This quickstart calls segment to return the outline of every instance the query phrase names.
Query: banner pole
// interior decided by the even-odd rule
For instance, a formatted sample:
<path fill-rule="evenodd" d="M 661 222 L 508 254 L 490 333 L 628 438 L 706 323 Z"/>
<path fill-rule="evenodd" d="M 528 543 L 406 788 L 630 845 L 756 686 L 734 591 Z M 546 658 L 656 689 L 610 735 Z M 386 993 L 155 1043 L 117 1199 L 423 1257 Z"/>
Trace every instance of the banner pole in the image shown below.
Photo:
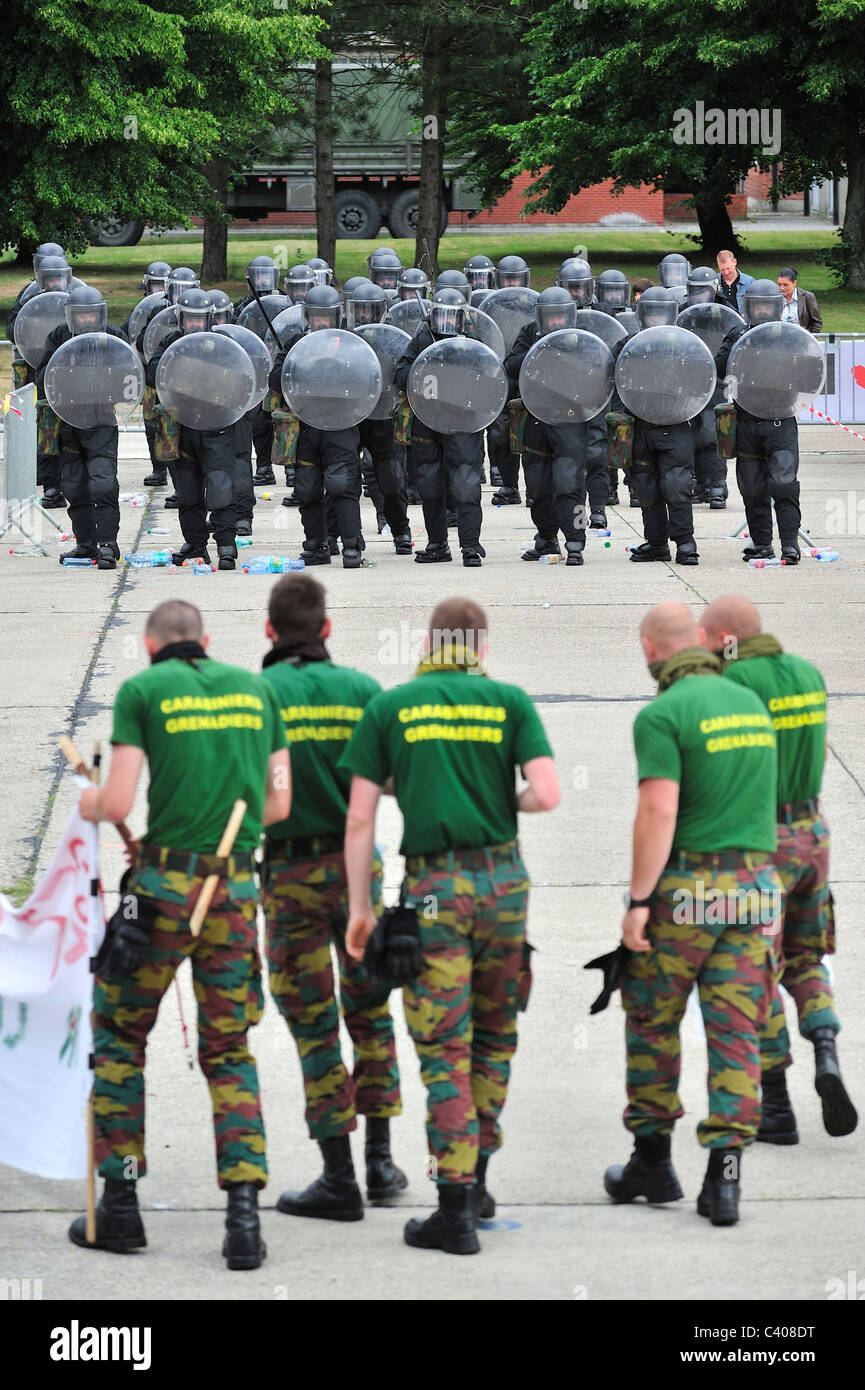
<path fill-rule="evenodd" d="M 91 1051 L 90 1061 L 91 1071 L 91 1088 L 87 1102 L 86 1113 L 87 1186 L 86 1191 L 86 1226 L 85 1233 L 88 1244 L 96 1244 L 95 1163 L 94 1089 L 95 1075 L 93 1068 L 93 1055 Z M 94 784 L 99 785 L 101 764 L 101 745 L 97 740 L 94 744 L 94 754 L 91 778 Z M 95 1022 L 95 1010 L 91 1006 L 91 1047 Z M 98 874 L 93 874 L 93 883 L 98 882 Z"/>

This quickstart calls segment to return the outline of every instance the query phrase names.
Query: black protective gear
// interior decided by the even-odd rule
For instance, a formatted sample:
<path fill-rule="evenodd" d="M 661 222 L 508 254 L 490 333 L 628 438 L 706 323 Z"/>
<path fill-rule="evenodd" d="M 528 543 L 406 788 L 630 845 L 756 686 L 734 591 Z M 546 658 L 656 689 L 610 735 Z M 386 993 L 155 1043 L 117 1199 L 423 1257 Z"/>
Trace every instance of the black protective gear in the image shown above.
<path fill-rule="evenodd" d="M 166 297 L 169 305 L 176 305 L 181 296 L 187 290 L 199 287 L 200 281 L 194 270 L 188 267 L 176 267 L 171 270 L 168 280 Z"/>
<path fill-rule="evenodd" d="M 428 297 L 430 286 L 430 280 L 424 271 L 418 268 L 407 268 L 400 276 L 397 287 L 398 296 L 400 300 L 416 300 L 419 292 L 422 299 Z"/>
<path fill-rule="evenodd" d="M 598 276 L 595 284 L 596 306 L 599 310 L 613 315 L 629 306 L 631 290 L 630 282 L 624 272 L 617 269 L 607 269 Z"/>
<path fill-rule="evenodd" d="M 366 1182 L 368 1199 L 373 1205 L 384 1204 L 396 1197 L 409 1185 L 404 1172 L 393 1163 L 390 1146 L 390 1118 L 367 1115 L 365 1139 Z"/>
<path fill-rule="evenodd" d="M 282 1194 L 276 1204 L 278 1211 L 288 1214 L 340 1221 L 354 1221 L 363 1219 L 364 1213 L 360 1190 L 356 1181 L 351 1151 L 350 1138 L 348 1133 L 318 1142 L 324 1163 L 324 1170 L 321 1176 L 303 1191 L 289 1191 Z"/>
<path fill-rule="evenodd" d="M 387 295 L 384 289 L 372 283 L 361 282 L 357 287 L 347 293 L 344 299 L 346 327 L 353 329 L 367 325 L 381 323 L 386 316 L 388 305 Z"/>
<path fill-rule="evenodd" d="M 213 308 L 212 324 L 226 324 L 233 322 L 233 308 L 231 299 L 225 292 L 219 289 L 212 289 L 206 292 Z"/>
<path fill-rule="evenodd" d="M 373 472 L 371 482 L 380 496 L 380 504 L 371 487 L 370 492 L 377 510 L 382 512 L 394 538 L 410 531 L 406 509 L 407 497 L 405 478 L 405 449 L 394 442 L 393 421 L 367 419 L 358 426 L 360 442 L 369 453 Z"/>
<path fill-rule="evenodd" d="M 439 1205 L 438 1210 L 425 1220 L 418 1218 L 410 1220 L 404 1228 L 404 1239 L 407 1244 L 414 1247 L 429 1249 L 438 1249 L 451 1254 L 473 1254 L 481 1251 L 475 1228 L 474 1187 L 467 1184 L 447 1184 L 439 1183 L 437 1187 Z"/>
<path fill-rule="evenodd" d="M 234 491 L 236 450 L 235 425 L 218 431 L 200 431 L 182 427 L 180 434 L 180 455 L 174 467 L 180 525 L 184 539 L 198 556 L 207 548 L 208 538 L 207 513 L 218 550 L 235 546 L 236 509 Z"/>
<path fill-rule="evenodd" d="M 361 486 L 358 454 L 359 434 L 357 427 L 333 431 L 316 430 L 302 423 L 298 440 L 295 470 L 295 492 L 300 504 L 301 517 L 307 544 L 314 548 L 324 542 L 328 534 L 326 520 L 326 499 L 334 506 L 339 534 L 344 541 L 361 536 L 360 499 Z"/>
<path fill-rule="evenodd" d="M 261 255 L 253 258 L 246 267 L 245 276 L 246 282 L 261 296 L 276 293 L 278 289 L 280 274 L 279 268 L 273 258 L 266 255 Z"/>
<path fill-rule="evenodd" d="M 697 1210 L 700 1215 L 710 1218 L 713 1225 L 726 1226 L 735 1224 L 738 1220 L 738 1208 L 742 1147 L 726 1149 L 710 1149 L 706 1174 L 697 1202 Z"/>
<path fill-rule="evenodd" d="M 64 248 L 56 242 L 47 242 L 39 245 L 33 255 L 33 265 L 34 277 L 36 271 L 40 268 L 42 261 L 46 256 L 51 256 L 66 259 Z"/>
<path fill-rule="evenodd" d="M 312 331 L 338 327 L 342 313 L 342 304 L 339 293 L 330 285 L 317 284 L 308 293 L 306 299 L 300 305 L 305 330 Z"/>
<path fill-rule="evenodd" d="M 177 302 L 176 313 L 177 321 L 182 334 L 211 330 L 213 323 L 214 307 L 209 293 L 199 288 L 184 290 Z"/>
<path fill-rule="evenodd" d="M 40 292 L 49 292 L 68 291 L 71 278 L 71 270 L 64 256 L 54 256 L 44 256 L 35 276 Z"/>
<path fill-rule="evenodd" d="M 67 327 L 73 336 L 90 332 L 106 332 L 108 320 L 108 307 L 100 291 L 87 285 L 70 292 L 64 309 Z"/>
<path fill-rule="evenodd" d="M 669 1134 L 634 1135 L 634 1150 L 627 1164 L 610 1166 L 604 1176 L 605 1191 L 618 1203 L 630 1202 L 639 1196 L 644 1196 L 650 1204 L 660 1204 L 681 1199 L 683 1194 L 671 1160 L 671 1143 Z"/>
<path fill-rule="evenodd" d="M 541 291 L 535 304 L 535 314 L 540 336 L 578 326 L 577 305 L 567 287 L 556 285 Z"/>
<path fill-rule="evenodd" d="M 459 270 L 451 269 L 440 273 L 435 282 L 434 290 L 455 289 L 462 295 L 466 303 L 470 303 L 472 287 L 466 275 Z"/>
<path fill-rule="evenodd" d="M 528 264 L 522 257 L 515 255 L 506 255 L 500 259 L 496 267 L 496 288 L 502 288 L 515 286 L 526 287 L 530 286 L 531 273 Z"/>
<path fill-rule="evenodd" d="M 761 1118 L 756 1140 L 781 1146 L 792 1146 L 799 1142 L 796 1120 L 789 1097 L 786 1081 L 786 1068 L 782 1066 L 761 1073 Z"/>
<path fill-rule="evenodd" d="M 79 429 L 60 421 L 60 468 L 63 492 L 67 500 L 68 511 L 74 534 L 80 544 L 93 547 L 104 544 L 116 544 L 120 521 L 118 475 L 118 431 L 116 427 L 104 426 L 88 429 Z"/>
<path fill-rule="evenodd" d="M 372 283 L 389 292 L 395 292 L 404 270 L 403 262 L 397 253 L 390 247 L 378 247 L 369 256 L 367 260 L 367 271 L 368 277 Z"/>
<path fill-rule="evenodd" d="M 479 254 L 469 258 L 464 267 L 464 273 L 472 291 L 491 290 L 496 287 L 495 282 L 496 278 L 494 262 L 487 256 Z"/>
<path fill-rule="evenodd" d="M 315 274 L 306 263 L 299 263 L 290 268 L 286 274 L 284 282 L 284 291 L 291 303 L 295 304 L 303 301 L 308 293 L 316 284 Z"/>
<path fill-rule="evenodd" d="M 226 1233 L 222 1249 L 228 1268 L 233 1270 L 258 1268 L 266 1255 L 266 1248 L 260 1234 L 258 1207 L 258 1192 L 256 1184 L 251 1182 L 227 1185 Z"/>
<path fill-rule="evenodd" d="M 559 269 L 555 284 L 566 289 L 575 303 L 582 307 L 587 307 L 592 303 L 595 285 L 594 277 L 589 264 L 584 259 L 577 257 L 570 257 L 563 262 Z"/>
<path fill-rule="evenodd" d="M 467 303 L 467 299 L 457 288 L 443 287 L 436 290 L 433 296 L 429 321 L 431 332 L 439 336 L 458 336 L 463 332 Z"/>
<path fill-rule="evenodd" d="M 668 426 L 654 426 L 638 419 L 635 425 L 633 460 L 630 481 L 643 511 L 644 531 L 647 543 L 656 550 L 662 550 L 671 538 L 679 546 L 686 541 L 693 540 L 693 516 L 691 494 L 691 472 L 693 464 L 693 439 L 689 422 Z"/>
<path fill-rule="evenodd" d="M 709 267 L 698 266 L 691 270 L 687 282 L 687 306 L 701 303 L 713 303 L 717 301 L 718 272 Z"/>
<path fill-rule="evenodd" d="M 81 1247 L 124 1253 L 146 1247 L 147 1241 L 138 1205 L 135 1180 L 114 1179 L 106 1178 L 103 1193 L 96 1210 L 96 1237 L 93 1243 L 88 1242 L 86 1234 L 86 1217 L 75 1218 L 69 1229 L 69 1237 L 72 1242 Z"/>
<path fill-rule="evenodd" d="M 784 307 L 784 298 L 776 282 L 765 279 L 759 279 L 751 282 L 744 291 L 743 315 L 751 328 L 763 323 L 780 321 Z"/>
<path fill-rule="evenodd" d="M 781 545 L 797 546 L 801 519 L 798 474 L 799 459 L 797 421 L 793 418 L 778 420 L 762 420 L 737 407 L 737 450 L 736 469 L 737 483 L 744 502 L 750 535 L 755 546 L 770 547 L 772 540 L 772 503 L 774 507 Z"/>
<path fill-rule="evenodd" d="M 641 329 L 657 326 L 668 326 L 675 325 L 680 306 L 675 296 L 671 290 L 661 286 L 652 286 L 642 293 L 635 310 Z"/>
<path fill-rule="evenodd" d="M 331 286 L 333 281 L 333 270 L 323 258 L 317 257 L 311 257 L 307 263 L 315 278 L 316 286 Z"/>

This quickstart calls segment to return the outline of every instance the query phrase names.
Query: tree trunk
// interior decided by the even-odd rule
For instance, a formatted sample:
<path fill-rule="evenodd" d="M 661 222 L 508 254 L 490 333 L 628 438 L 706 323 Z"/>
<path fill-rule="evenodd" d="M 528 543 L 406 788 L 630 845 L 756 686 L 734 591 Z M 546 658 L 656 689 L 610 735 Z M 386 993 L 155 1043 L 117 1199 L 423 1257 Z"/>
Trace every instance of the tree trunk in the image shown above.
<path fill-rule="evenodd" d="M 734 232 L 724 192 L 704 187 L 693 194 L 694 206 L 699 225 L 701 240 L 701 249 L 705 254 L 707 260 L 714 260 L 719 251 L 726 249 L 738 256 L 742 249 Z"/>
<path fill-rule="evenodd" d="M 216 158 L 207 165 L 206 174 L 211 201 L 204 219 L 201 277 L 202 283 L 209 286 L 226 281 L 228 277 L 227 264 L 227 254 L 229 162 L 224 158 Z"/>
<path fill-rule="evenodd" d="M 865 289 L 865 142 L 862 137 L 858 118 L 848 119 L 845 146 L 846 173 L 848 182 L 845 214 L 841 237 L 844 254 L 844 288 L 859 290 Z"/>
<path fill-rule="evenodd" d="M 331 60 L 318 59 L 315 66 L 315 158 L 317 255 L 333 267 L 335 263 L 336 243 L 333 140 L 333 81 Z M 325 47 L 331 47 L 331 31 L 325 31 L 317 35 L 317 40 Z"/>
<path fill-rule="evenodd" d="M 428 31 L 422 54 L 422 132 L 419 201 L 416 234 L 415 264 L 425 270 L 433 281 L 439 273 L 437 255 L 440 235 L 445 126 L 447 114 L 444 63 L 444 32 L 441 26 L 433 24 Z"/>
<path fill-rule="evenodd" d="M 36 241 L 23 240 L 17 245 L 16 256 L 14 262 L 15 267 L 23 267 L 32 268 L 32 259 L 37 247 Z"/>

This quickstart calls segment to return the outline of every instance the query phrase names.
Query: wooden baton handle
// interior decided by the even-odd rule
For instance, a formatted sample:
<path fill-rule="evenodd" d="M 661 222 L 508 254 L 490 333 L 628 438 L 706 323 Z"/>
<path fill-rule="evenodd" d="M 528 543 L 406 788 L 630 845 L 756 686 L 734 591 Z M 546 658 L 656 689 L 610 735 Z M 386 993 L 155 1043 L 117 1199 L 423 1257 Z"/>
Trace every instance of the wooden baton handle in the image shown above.
<path fill-rule="evenodd" d="M 190 920 L 191 933 L 195 938 L 199 935 L 206 915 L 218 884 L 220 875 L 218 873 L 209 875 L 204 882 Z M 222 858 L 226 858 L 230 855 L 234 842 L 247 808 L 247 803 L 240 799 L 235 802 L 217 849 L 217 855 Z"/>
<path fill-rule="evenodd" d="M 68 736 L 62 735 L 58 741 L 62 752 L 73 769 L 80 775 L 93 781 L 93 773 L 86 765 L 80 753 L 72 741 Z M 135 843 L 135 838 L 124 820 L 116 824 L 116 828 L 127 847 Z"/>

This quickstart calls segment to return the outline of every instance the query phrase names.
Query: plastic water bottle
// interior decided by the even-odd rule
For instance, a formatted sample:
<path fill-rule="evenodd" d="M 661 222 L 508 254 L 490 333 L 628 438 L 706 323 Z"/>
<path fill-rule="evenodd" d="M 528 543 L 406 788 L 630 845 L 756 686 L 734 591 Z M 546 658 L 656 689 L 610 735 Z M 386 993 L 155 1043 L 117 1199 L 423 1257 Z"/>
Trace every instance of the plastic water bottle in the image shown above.
<path fill-rule="evenodd" d="M 786 565 L 786 560 L 776 557 L 767 559 L 761 558 L 755 558 L 749 559 L 748 564 L 750 568 L 759 569 L 770 567 L 780 567 Z"/>
<path fill-rule="evenodd" d="M 249 537 L 236 537 L 236 544 L 237 548 L 242 548 L 252 546 L 253 542 L 253 539 L 250 535 Z"/>
<path fill-rule="evenodd" d="M 376 567 L 378 561 L 371 559 L 369 559 L 364 556 L 361 561 L 361 567 L 368 568 Z"/>
<path fill-rule="evenodd" d="M 211 574 L 213 570 L 212 566 L 199 562 L 193 568 L 193 574 L 198 575 Z"/>
<path fill-rule="evenodd" d="M 826 548 L 811 548 L 808 552 L 812 557 L 822 562 L 833 562 L 839 560 L 839 554 L 835 550 Z"/>
<path fill-rule="evenodd" d="M 242 572 L 245 574 L 262 574 L 270 572 L 270 565 L 268 557 L 249 557 L 251 558 L 242 565 Z"/>
<path fill-rule="evenodd" d="M 171 566 L 172 562 L 172 556 L 170 550 L 149 552 L 143 551 L 124 556 L 127 563 L 136 568 Z"/>
<path fill-rule="evenodd" d="M 539 564 L 546 565 L 560 563 L 563 561 L 563 557 L 559 554 L 544 554 L 539 557 Z"/>
<path fill-rule="evenodd" d="M 63 567 L 74 567 L 89 568 L 96 564 L 96 561 L 85 557 L 64 557 L 62 561 Z"/>
<path fill-rule="evenodd" d="M 152 528 L 148 528 L 144 534 L 162 536 L 168 536 L 172 534 L 170 528 L 158 527 Z"/>
<path fill-rule="evenodd" d="M 390 526 L 386 524 L 382 529 L 380 534 L 381 539 L 392 539 L 392 532 Z"/>
<path fill-rule="evenodd" d="M 611 529 L 590 528 L 590 534 L 600 538 L 611 536 Z"/>

